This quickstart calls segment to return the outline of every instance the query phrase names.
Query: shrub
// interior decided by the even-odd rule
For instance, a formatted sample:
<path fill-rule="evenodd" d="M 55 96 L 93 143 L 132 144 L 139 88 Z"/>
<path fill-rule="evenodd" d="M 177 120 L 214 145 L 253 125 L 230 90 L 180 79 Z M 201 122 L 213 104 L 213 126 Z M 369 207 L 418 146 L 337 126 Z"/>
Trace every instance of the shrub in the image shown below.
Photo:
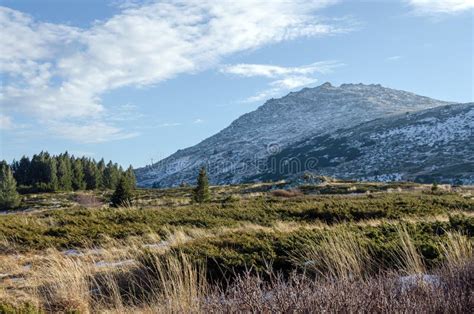
<path fill-rule="evenodd" d="M 240 196 L 232 194 L 222 200 L 222 206 L 226 207 L 227 206 L 234 204 L 238 204 L 241 200 Z"/>
<path fill-rule="evenodd" d="M 206 170 L 203 166 L 199 173 L 199 175 L 197 181 L 197 185 L 193 192 L 193 200 L 198 203 L 204 203 L 209 201 L 210 197 L 209 184 L 207 175 Z"/>
<path fill-rule="evenodd" d="M 111 198 L 111 203 L 113 207 L 118 207 L 122 206 L 131 205 L 132 201 L 133 194 L 131 184 L 130 186 L 130 181 L 123 177 L 119 180 L 119 182 Z"/>

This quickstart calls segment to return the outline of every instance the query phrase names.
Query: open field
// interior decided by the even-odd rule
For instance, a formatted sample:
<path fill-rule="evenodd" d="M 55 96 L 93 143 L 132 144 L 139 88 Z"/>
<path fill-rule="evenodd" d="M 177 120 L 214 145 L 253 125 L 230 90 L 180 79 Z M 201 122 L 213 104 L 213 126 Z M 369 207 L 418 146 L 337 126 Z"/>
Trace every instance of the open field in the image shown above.
<path fill-rule="evenodd" d="M 472 240 L 474 236 L 474 187 L 440 187 L 434 191 L 427 185 L 398 183 L 388 184 L 339 182 L 320 185 L 302 186 L 293 190 L 282 190 L 284 183 L 212 187 L 212 202 L 194 205 L 191 201 L 191 188 L 137 190 L 134 206 L 119 209 L 108 207 L 109 192 L 24 194 L 20 211 L 0 213 L 0 312 L 15 313 L 15 308 L 31 312 L 154 312 L 257 311 L 261 312 L 303 310 L 340 311 L 348 308 L 387 311 L 391 309 L 406 310 L 463 312 L 473 305 L 473 277 Z M 439 300 L 428 304 L 424 301 L 426 297 Z M 344 299 L 340 293 L 346 290 Z"/>

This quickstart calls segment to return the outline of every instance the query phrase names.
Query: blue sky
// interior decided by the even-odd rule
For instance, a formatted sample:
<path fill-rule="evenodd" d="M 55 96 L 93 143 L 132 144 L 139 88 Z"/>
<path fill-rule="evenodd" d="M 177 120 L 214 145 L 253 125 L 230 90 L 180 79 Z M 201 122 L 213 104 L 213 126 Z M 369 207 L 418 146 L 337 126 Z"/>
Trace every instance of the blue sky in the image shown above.
<path fill-rule="evenodd" d="M 10 0 L 0 0 L 0 67 L 2 84 L 0 98 L 1 159 L 12 160 L 44 150 L 54 153 L 68 151 L 75 154 L 114 160 L 124 165 L 142 166 L 165 157 L 179 149 L 195 144 L 225 127 L 240 115 L 255 109 L 268 98 L 282 96 L 293 90 L 319 85 L 327 81 L 337 85 L 344 83 L 376 83 L 440 99 L 461 102 L 473 101 L 473 18 L 474 0 L 312 1 L 182 1 Z"/>

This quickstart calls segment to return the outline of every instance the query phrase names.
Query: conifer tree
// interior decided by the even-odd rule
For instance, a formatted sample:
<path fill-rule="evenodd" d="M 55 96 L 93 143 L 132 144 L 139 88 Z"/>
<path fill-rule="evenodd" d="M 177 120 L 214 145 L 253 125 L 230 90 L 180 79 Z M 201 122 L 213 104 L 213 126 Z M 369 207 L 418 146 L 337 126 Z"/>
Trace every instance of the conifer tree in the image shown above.
<path fill-rule="evenodd" d="M 57 163 L 55 158 L 52 158 L 48 153 L 47 157 L 48 156 L 45 160 L 46 178 L 45 182 L 46 182 L 47 189 L 51 191 L 55 191 L 58 190 L 58 186 L 57 167 Z"/>
<path fill-rule="evenodd" d="M 209 184 L 207 175 L 205 167 L 202 167 L 199 173 L 199 175 L 197 181 L 197 185 L 194 190 L 193 196 L 193 200 L 198 203 L 202 203 L 207 202 L 210 200 L 210 195 Z"/>
<path fill-rule="evenodd" d="M 86 184 L 84 178 L 84 171 L 81 159 L 77 159 L 73 158 L 72 161 L 72 188 L 75 190 L 85 190 L 86 186 Z"/>
<path fill-rule="evenodd" d="M 72 190 L 72 168 L 71 161 L 67 152 L 64 154 L 62 154 L 57 157 L 57 167 L 58 185 L 59 189 L 64 191 L 68 191 Z"/>
<path fill-rule="evenodd" d="M 86 184 L 86 189 L 90 190 L 94 190 L 98 188 L 99 187 L 99 183 L 100 177 L 96 162 L 94 160 L 83 158 L 84 176 L 84 177 Z"/>
<path fill-rule="evenodd" d="M 135 189 L 136 187 L 136 178 L 134 172 L 133 167 L 130 165 L 124 173 L 123 175 L 129 182 L 132 188 Z"/>
<path fill-rule="evenodd" d="M 16 189 L 16 181 L 13 175 L 12 171 L 10 167 L 5 161 L 0 162 L 0 163 L 0 209 L 10 209 L 14 208 L 18 206 L 20 202 L 20 198 L 18 193 Z"/>
<path fill-rule="evenodd" d="M 99 187 L 100 189 L 104 189 L 106 188 L 105 184 L 105 180 L 104 176 L 106 167 L 104 159 L 102 158 L 97 165 L 98 170 L 99 174 Z"/>
<path fill-rule="evenodd" d="M 31 185 L 30 171 L 31 163 L 29 158 L 25 156 L 24 156 L 19 160 L 21 161 L 14 162 L 12 167 L 13 173 L 18 185 L 25 185 L 23 186 Z"/>
<path fill-rule="evenodd" d="M 20 161 L 14 161 L 11 166 L 11 170 L 18 185 L 24 188 L 32 188 L 38 191 L 52 191 L 61 190 L 65 191 L 91 189 L 115 189 L 119 180 L 123 175 L 129 181 L 133 189 L 136 185 L 132 167 L 125 172 L 122 167 L 111 161 L 106 165 L 102 158 L 98 163 L 94 160 L 86 157 L 78 158 L 69 155 L 67 151 L 63 154 L 56 156 L 51 156 L 48 152 L 42 151 L 41 153 L 33 155 L 32 159 L 23 156 Z"/>
<path fill-rule="evenodd" d="M 40 182 L 44 182 L 46 175 L 45 176 L 44 163 L 44 159 L 43 152 L 39 153 L 41 154 L 36 154 L 32 156 L 30 167 L 30 178 L 32 185 L 36 186 L 36 187 L 42 183 Z"/>
<path fill-rule="evenodd" d="M 112 163 L 112 161 L 109 161 L 104 171 L 104 187 L 110 189 L 115 189 L 116 186 L 120 178 L 120 173 L 117 164 Z"/>
<path fill-rule="evenodd" d="M 41 191 L 54 191 L 58 189 L 57 166 L 56 159 L 51 157 L 49 153 L 45 152 L 41 152 L 40 154 L 34 155 L 31 161 L 30 170 L 29 172 L 32 185 L 37 189 Z"/>
<path fill-rule="evenodd" d="M 128 180 L 123 176 L 119 180 L 110 201 L 113 207 L 117 207 L 131 205 L 132 203 L 133 193 L 133 189 L 131 185 L 130 186 L 130 181 Z"/>

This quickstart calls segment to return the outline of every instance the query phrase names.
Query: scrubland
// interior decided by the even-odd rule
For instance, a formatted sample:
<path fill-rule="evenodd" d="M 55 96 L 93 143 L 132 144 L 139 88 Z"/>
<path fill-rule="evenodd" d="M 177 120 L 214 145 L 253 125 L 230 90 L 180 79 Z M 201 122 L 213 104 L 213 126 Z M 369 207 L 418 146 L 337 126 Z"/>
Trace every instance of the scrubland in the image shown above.
<path fill-rule="evenodd" d="M 0 313 L 76 313 L 269 312 L 470 312 L 474 306 L 474 263 L 472 247 L 474 232 L 474 189 L 470 187 L 440 187 L 434 191 L 427 185 L 396 183 L 388 184 L 347 182 L 297 187 L 289 190 L 281 183 L 212 187 L 212 202 L 194 205 L 191 201 L 191 188 L 161 189 L 138 189 L 132 207 L 113 208 L 106 204 L 111 192 L 49 193 L 23 195 L 21 210 L 0 213 Z"/>

